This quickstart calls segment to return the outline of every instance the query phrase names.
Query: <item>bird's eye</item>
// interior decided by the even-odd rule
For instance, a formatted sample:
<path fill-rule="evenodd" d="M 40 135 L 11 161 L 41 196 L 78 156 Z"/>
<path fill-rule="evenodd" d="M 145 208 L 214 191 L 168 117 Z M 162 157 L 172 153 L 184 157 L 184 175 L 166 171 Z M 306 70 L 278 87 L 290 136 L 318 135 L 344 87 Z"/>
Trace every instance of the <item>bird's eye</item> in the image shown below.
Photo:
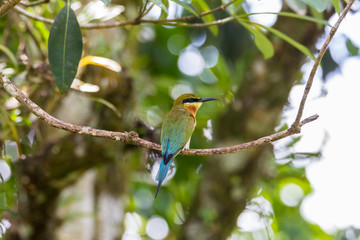
<path fill-rule="evenodd" d="M 199 102 L 199 99 L 195 98 L 191 98 L 193 97 L 185 99 L 181 102 L 184 103 L 188 103 Z"/>

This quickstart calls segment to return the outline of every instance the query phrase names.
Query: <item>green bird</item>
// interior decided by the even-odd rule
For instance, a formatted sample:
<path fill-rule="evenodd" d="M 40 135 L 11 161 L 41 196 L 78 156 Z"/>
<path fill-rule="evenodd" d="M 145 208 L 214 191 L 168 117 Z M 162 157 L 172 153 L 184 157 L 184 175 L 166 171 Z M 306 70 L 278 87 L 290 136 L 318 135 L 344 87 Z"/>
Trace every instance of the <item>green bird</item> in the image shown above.
<path fill-rule="evenodd" d="M 161 149 L 163 157 L 157 174 L 156 179 L 158 183 L 157 191 L 155 197 L 156 198 L 161 185 L 165 178 L 167 174 L 169 167 L 173 160 L 179 153 L 183 149 L 189 147 L 190 140 L 196 124 L 196 112 L 201 106 L 203 102 L 215 100 L 220 100 L 215 98 L 201 98 L 195 94 L 183 94 L 176 99 L 172 108 L 169 113 L 165 117 L 162 125 L 161 136 Z"/>

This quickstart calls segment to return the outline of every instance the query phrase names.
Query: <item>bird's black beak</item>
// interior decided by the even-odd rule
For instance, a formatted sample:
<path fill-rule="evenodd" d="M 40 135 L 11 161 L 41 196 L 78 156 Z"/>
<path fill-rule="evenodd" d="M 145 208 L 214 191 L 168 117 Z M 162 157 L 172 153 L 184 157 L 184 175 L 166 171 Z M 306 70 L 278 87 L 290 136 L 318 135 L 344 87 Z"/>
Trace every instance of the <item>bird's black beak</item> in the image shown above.
<path fill-rule="evenodd" d="M 219 100 L 221 99 L 213 98 L 200 98 L 200 102 L 205 102 L 210 101 Z"/>

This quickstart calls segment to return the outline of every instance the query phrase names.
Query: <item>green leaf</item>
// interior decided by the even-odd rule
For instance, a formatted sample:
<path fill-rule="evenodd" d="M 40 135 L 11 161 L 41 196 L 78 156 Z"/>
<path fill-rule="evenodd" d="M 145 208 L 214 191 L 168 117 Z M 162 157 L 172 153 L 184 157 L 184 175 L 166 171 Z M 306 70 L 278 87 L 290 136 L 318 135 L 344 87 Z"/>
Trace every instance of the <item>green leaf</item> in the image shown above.
<path fill-rule="evenodd" d="M 184 1 L 178 0 L 172 0 L 172 1 L 181 6 L 188 11 L 198 17 L 199 17 L 199 14 L 197 10 L 190 4 Z"/>
<path fill-rule="evenodd" d="M 338 0 L 332 0 L 332 3 L 335 9 L 339 16 L 340 16 L 341 11 L 340 8 L 340 1 Z"/>
<path fill-rule="evenodd" d="M 193 1 L 193 5 L 201 12 L 209 11 L 210 9 L 210 8 L 206 2 L 207 1 L 201 0 L 196 0 L 198 1 Z M 204 22 L 213 22 L 216 20 L 213 14 L 208 14 L 202 17 L 202 18 Z M 218 33 L 218 26 L 216 25 L 214 25 L 209 27 L 210 30 L 216 37 Z"/>
<path fill-rule="evenodd" d="M 286 124 L 284 124 L 280 127 L 281 128 L 276 131 L 279 132 L 280 132 L 285 130 L 289 128 L 288 124 L 284 123 Z"/>
<path fill-rule="evenodd" d="M 321 61 L 322 75 L 322 79 L 324 79 L 326 80 L 328 75 L 335 70 L 339 68 L 339 66 L 337 62 L 335 62 L 330 53 L 329 49 L 327 49 Z"/>
<path fill-rule="evenodd" d="M 55 82 L 60 91 L 63 93 L 69 89 L 73 80 L 75 77 L 82 52 L 82 37 L 80 27 L 75 15 L 75 14 L 67 3 L 56 18 L 50 32 L 48 44 L 48 51 L 50 67 L 55 79 Z"/>
<path fill-rule="evenodd" d="M 275 14 L 278 14 L 276 15 L 288 17 L 295 18 L 311 22 L 313 22 L 325 25 L 331 26 L 328 22 L 328 21 L 321 19 L 309 16 L 301 15 L 289 12 L 280 12 Z"/>
<path fill-rule="evenodd" d="M 314 8 L 319 12 L 323 12 L 326 8 L 326 1 L 328 0 L 301 0 L 305 3 L 310 6 Z"/>
<path fill-rule="evenodd" d="M 162 11 L 161 10 L 161 14 L 159 18 L 159 19 L 163 19 L 167 18 L 168 14 L 168 12 Z M 164 0 L 166 1 L 162 2 L 165 8 L 168 9 L 169 7 L 169 1 L 168 0 Z"/>
<path fill-rule="evenodd" d="M 106 100 L 105 99 L 93 97 L 94 98 L 89 98 L 92 100 L 96 102 L 100 103 L 104 105 L 113 111 L 117 116 L 117 117 L 121 118 L 122 114 L 119 111 L 113 104 Z"/>
<path fill-rule="evenodd" d="M 241 5 L 242 5 L 242 3 L 246 0 L 234 0 L 236 1 L 232 1 L 232 2 L 228 7 L 227 5 L 227 10 L 230 14 L 231 15 L 236 15 L 239 10 L 241 11 L 241 10 L 243 11 L 244 10 Z M 222 0 L 222 4 L 224 5 L 230 3 L 231 1 L 232 0 Z"/>
<path fill-rule="evenodd" d="M 101 0 L 107 7 L 111 1 L 112 0 Z"/>
<path fill-rule="evenodd" d="M 311 7 L 310 8 L 310 15 L 311 15 L 316 18 L 319 19 L 324 19 L 324 13 L 318 12 L 315 8 Z"/>
<path fill-rule="evenodd" d="M 3 193 L 0 193 L 0 209 L 2 210 L 7 208 L 7 205 L 6 196 L 5 192 L 1 192 Z"/>
<path fill-rule="evenodd" d="M 354 45 L 351 40 L 348 39 L 346 42 L 346 46 L 348 50 L 352 57 L 353 56 L 357 56 L 359 52 L 359 48 Z"/>
<path fill-rule="evenodd" d="M 261 51 L 264 56 L 265 59 L 271 58 L 274 54 L 274 50 L 273 46 L 271 42 L 265 35 L 261 30 L 253 28 L 253 26 L 249 24 L 242 21 L 238 20 L 240 24 L 241 24 L 254 36 L 255 44 L 260 51 Z"/>
<path fill-rule="evenodd" d="M 286 144 L 286 148 L 288 148 L 292 147 L 301 140 L 301 136 L 296 136 L 298 137 L 291 137 L 291 142 L 290 142 Z"/>
<path fill-rule="evenodd" d="M 271 27 L 267 27 L 263 25 L 256 23 L 254 23 L 267 30 L 271 32 L 275 35 L 284 40 L 295 47 L 296 48 L 310 58 L 315 61 L 315 58 L 307 47 L 296 41 L 285 34 Z"/>
<path fill-rule="evenodd" d="M 151 0 L 149 1 L 153 3 L 162 9 L 165 13 L 168 13 L 168 10 L 164 3 L 160 0 Z"/>
<path fill-rule="evenodd" d="M 294 18 L 311 22 L 314 22 L 319 24 L 331 26 L 328 22 L 328 21 L 318 18 L 309 16 L 300 15 L 295 13 L 289 12 L 260 12 L 262 13 L 257 13 L 243 14 L 238 17 L 240 17 L 242 18 L 254 15 L 271 14 L 275 14 L 279 16 Z"/>
<path fill-rule="evenodd" d="M 307 9 L 307 5 L 303 2 L 298 0 L 285 0 L 286 4 L 290 9 L 299 14 L 306 13 Z"/>
<path fill-rule="evenodd" d="M 9 59 L 12 63 L 17 70 L 18 68 L 18 64 L 15 56 L 11 51 L 11 50 L 4 45 L 0 44 L 0 51 L 1 51 L 5 54 L 6 54 Z"/>

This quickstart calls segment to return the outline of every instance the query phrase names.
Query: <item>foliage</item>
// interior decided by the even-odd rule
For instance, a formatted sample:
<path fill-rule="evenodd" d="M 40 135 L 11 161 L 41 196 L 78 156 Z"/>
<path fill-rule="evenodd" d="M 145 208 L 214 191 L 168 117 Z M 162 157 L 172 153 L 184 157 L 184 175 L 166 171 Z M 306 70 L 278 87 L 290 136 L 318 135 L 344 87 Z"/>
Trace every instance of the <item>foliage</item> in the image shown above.
<path fill-rule="evenodd" d="M 80 28 L 75 15 L 69 4 L 66 4 L 60 12 L 55 21 L 51 29 L 48 42 L 48 50 L 50 66 L 57 85 L 61 92 L 64 92 L 68 90 L 77 72 L 77 68 L 82 54 L 82 38 Z"/>
<path fill-rule="evenodd" d="M 277 25 L 270 27 L 252 21 L 243 1 L 220 1 L 186 0 L 112 1 L 102 0 L 101 10 L 96 1 L 74 1 L 69 5 L 54 1 L 25 9 L 48 18 L 56 17 L 53 25 L 29 19 L 13 11 L 0 19 L 1 42 L 0 69 L 35 102 L 63 121 L 117 131 L 135 131 L 151 141 L 158 141 L 162 118 L 172 106 L 173 98 L 183 92 L 194 92 L 204 97 L 220 97 L 223 103 L 202 107 L 197 116 L 197 125 L 192 140 L 191 148 L 207 148 L 226 145 L 262 136 L 273 130 L 295 79 L 280 84 L 286 86 L 274 94 L 269 91 L 261 95 L 263 89 L 273 88 L 272 82 L 263 76 L 261 67 L 265 58 L 271 69 L 276 69 L 278 54 L 281 39 L 300 51 L 302 60 L 307 56 L 313 58 L 313 41 L 305 42 L 292 31 L 284 32 Z M 152 236 L 147 228 L 154 216 L 161 216 L 169 226 L 168 239 L 186 239 L 188 219 L 197 220 L 212 231 L 219 228 L 223 214 L 215 207 L 198 204 L 198 200 L 212 190 L 207 202 L 218 202 L 239 218 L 243 212 L 252 211 L 267 223 L 252 231 L 242 229 L 236 217 L 229 225 L 230 231 L 223 232 L 229 239 L 253 239 L 257 236 L 279 239 L 331 239 L 319 227 L 304 220 L 300 212 L 301 200 L 312 191 L 303 168 L 295 168 L 291 162 L 302 158 L 319 157 L 318 153 L 292 154 L 287 164 L 277 164 L 269 148 L 262 148 L 222 157 L 178 156 L 166 184 L 161 190 L 157 199 L 153 201 L 156 185 L 152 177 L 160 158 L 159 154 L 108 140 L 82 137 L 49 128 L 1 90 L 0 133 L 0 161 L 10 168 L 11 176 L 6 180 L 1 175 L 0 209 L 2 219 L 10 220 L 15 233 L 0 224 L 0 229 L 6 232 L 9 239 L 15 238 L 46 239 L 53 234 L 60 240 L 71 224 L 78 226 L 81 219 L 95 219 L 99 222 L 93 234 L 100 239 L 107 230 L 106 225 L 116 228 L 113 238 L 141 236 L 145 238 Z M 326 19 L 298 15 L 287 10 L 274 14 L 297 26 L 316 23 L 322 26 L 327 24 Z M 111 21 L 124 21 L 135 19 L 132 25 L 106 29 L 80 30 L 84 25 L 102 23 L 115 11 L 120 11 Z M 304 193 L 293 206 L 287 205 L 281 197 L 282 189 L 290 184 L 298 186 Z M 326 8 L 325 1 L 302 1 L 321 17 Z M 151 22 L 141 22 L 157 7 L 160 17 Z M 222 187 L 207 186 L 205 180 L 210 174 Z M 359 52 L 350 41 L 347 45 L 352 55 Z M 229 207 L 230 198 L 239 199 L 236 208 Z M 260 167 L 251 166 L 249 159 L 257 159 Z M 107 204 L 106 200 L 111 203 L 107 214 L 101 211 Z M 299 69 L 295 65 L 291 77 L 299 75 Z M 87 199 L 90 210 L 81 209 Z M 332 1 L 337 12 L 340 8 L 338 1 Z M 176 8 L 176 15 L 170 16 L 170 8 Z M 224 118 L 234 120 L 230 125 L 225 123 Z M 288 148 L 302 140 L 298 137 Z M 165 21 L 169 17 L 178 19 L 175 21 Z M 269 203 L 271 210 L 261 207 Z M 210 167 L 219 162 L 217 170 Z M 220 6 L 225 8 L 210 12 Z M 187 69 L 186 63 L 194 64 Z M 287 79 L 285 74 L 278 79 Z M 251 79 L 260 80 L 252 84 Z M 84 232 L 92 227 L 86 226 Z M 252 105 L 255 101 L 262 104 Z"/>

